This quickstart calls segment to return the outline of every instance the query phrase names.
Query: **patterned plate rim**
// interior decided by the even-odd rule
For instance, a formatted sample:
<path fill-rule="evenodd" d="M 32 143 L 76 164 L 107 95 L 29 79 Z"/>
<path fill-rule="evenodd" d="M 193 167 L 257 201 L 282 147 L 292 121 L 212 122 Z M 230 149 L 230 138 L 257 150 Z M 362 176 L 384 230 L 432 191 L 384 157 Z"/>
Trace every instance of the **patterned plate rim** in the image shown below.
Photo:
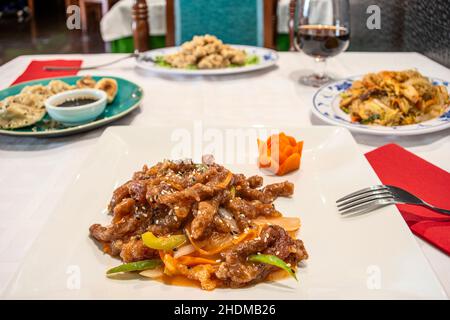
<path fill-rule="evenodd" d="M 420 123 L 402 126 L 394 126 L 390 127 L 386 126 L 373 126 L 350 122 L 345 119 L 338 120 L 324 114 L 319 109 L 317 99 L 319 94 L 326 90 L 334 90 L 328 88 L 345 82 L 352 82 L 361 79 L 365 75 L 357 75 L 346 78 L 333 81 L 322 86 L 316 91 L 313 97 L 313 113 L 322 120 L 333 125 L 343 126 L 355 132 L 377 135 L 419 135 L 444 130 L 450 127 L 450 121 L 445 121 L 437 125 L 431 125 L 427 127 L 420 126 Z M 438 78 L 425 76 L 432 82 L 437 81 L 450 88 L 449 81 Z M 444 115 L 447 115 L 450 111 L 450 104 L 449 104 L 445 113 L 439 117 L 423 122 L 435 121 Z M 337 94 L 333 93 L 330 101 L 333 102 Z M 414 126 L 416 128 L 410 128 Z"/>

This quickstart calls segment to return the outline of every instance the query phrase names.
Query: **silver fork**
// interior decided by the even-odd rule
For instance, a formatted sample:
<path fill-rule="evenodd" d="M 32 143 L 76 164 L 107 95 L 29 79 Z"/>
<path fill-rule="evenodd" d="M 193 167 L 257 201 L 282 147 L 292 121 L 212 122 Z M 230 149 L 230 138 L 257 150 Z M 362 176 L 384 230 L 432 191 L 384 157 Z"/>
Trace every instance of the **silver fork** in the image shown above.
<path fill-rule="evenodd" d="M 155 59 L 154 59 L 150 56 L 144 54 L 138 53 L 133 53 L 128 55 L 112 61 L 105 63 L 92 66 L 80 67 L 75 67 L 53 66 L 45 66 L 43 70 L 50 71 L 73 70 L 80 70 L 78 71 L 87 70 L 91 70 L 100 68 L 108 66 L 130 58 L 134 58 L 147 62 L 151 62 L 155 63 Z"/>
<path fill-rule="evenodd" d="M 422 206 L 443 214 L 450 215 L 450 210 L 439 208 L 427 203 L 414 195 L 400 188 L 389 185 L 376 185 L 355 192 L 341 198 L 336 201 L 339 212 L 344 215 L 349 214 L 360 214 L 369 212 L 381 207 L 392 204 L 409 204 Z"/>

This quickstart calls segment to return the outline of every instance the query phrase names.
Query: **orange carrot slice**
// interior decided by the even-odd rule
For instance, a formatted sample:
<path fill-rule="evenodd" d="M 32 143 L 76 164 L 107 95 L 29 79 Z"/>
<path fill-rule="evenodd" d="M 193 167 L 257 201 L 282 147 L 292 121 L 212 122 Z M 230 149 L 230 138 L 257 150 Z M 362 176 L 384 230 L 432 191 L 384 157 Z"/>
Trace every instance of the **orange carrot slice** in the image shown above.
<path fill-rule="evenodd" d="M 259 153 L 258 162 L 258 166 L 278 175 L 283 175 L 289 172 L 299 169 L 303 146 L 303 141 L 297 142 L 295 138 L 287 135 L 283 132 L 272 135 L 265 142 L 259 139 L 257 140 Z"/>

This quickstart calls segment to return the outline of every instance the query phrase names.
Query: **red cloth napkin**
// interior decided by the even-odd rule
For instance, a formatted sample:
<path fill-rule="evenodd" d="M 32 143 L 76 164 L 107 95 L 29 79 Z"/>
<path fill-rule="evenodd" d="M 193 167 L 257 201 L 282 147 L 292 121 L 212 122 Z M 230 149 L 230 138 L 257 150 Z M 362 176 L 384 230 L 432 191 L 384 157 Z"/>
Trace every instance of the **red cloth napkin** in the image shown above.
<path fill-rule="evenodd" d="M 44 70 L 44 66 L 80 67 L 82 63 L 82 60 L 33 60 L 26 69 L 11 85 L 14 85 L 22 82 L 45 78 L 65 76 L 76 75 L 78 72 L 78 70 L 68 70 L 48 71 Z"/>
<path fill-rule="evenodd" d="M 366 154 L 366 157 L 383 184 L 393 185 L 404 189 L 433 205 L 446 209 L 450 209 L 450 173 L 439 168 L 395 144 L 388 144 Z M 404 219 L 413 233 L 450 255 L 450 216 L 439 214 L 423 207 L 408 205 L 397 205 Z"/>

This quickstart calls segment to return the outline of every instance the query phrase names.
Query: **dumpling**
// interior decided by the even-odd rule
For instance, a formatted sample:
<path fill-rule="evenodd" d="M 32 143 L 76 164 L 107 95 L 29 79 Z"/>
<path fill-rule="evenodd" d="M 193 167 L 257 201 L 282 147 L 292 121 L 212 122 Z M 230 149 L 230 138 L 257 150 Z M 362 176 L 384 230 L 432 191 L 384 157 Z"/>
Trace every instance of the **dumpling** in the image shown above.
<path fill-rule="evenodd" d="M 118 91 L 118 85 L 116 80 L 109 78 L 103 78 L 97 82 L 95 86 L 95 89 L 97 89 L 105 91 L 107 95 L 107 99 L 108 103 L 112 103 Z"/>
<path fill-rule="evenodd" d="M 77 89 L 78 88 L 95 88 L 96 82 L 91 76 L 84 76 L 76 82 Z"/>

